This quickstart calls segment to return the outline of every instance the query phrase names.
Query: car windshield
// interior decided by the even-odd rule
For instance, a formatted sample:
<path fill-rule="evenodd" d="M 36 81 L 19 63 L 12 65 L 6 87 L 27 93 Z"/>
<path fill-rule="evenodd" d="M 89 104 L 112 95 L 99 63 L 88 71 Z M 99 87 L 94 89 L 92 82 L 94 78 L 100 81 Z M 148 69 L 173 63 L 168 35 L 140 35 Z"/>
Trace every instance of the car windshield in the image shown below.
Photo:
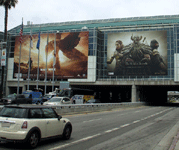
<path fill-rule="evenodd" d="M 69 95 L 71 91 L 69 90 L 61 90 L 59 94 L 57 95 L 62 96 L 69 96 Z"/>
<path fill-rule="evenodd" d="M 6 97 L 10 98 L 14 98 L 16 96 L 13 94 L 11 94 Z"/>
<path fill-rule="evenodd" d="M 1 118 L 2 117 L 6 117 L 19 118 L 24 118 L 26 109 L 20 108 L 14 108 L 8 107 L 4 107 L 0 113 Z"/>
<path fill-rule="evenodd" d="M 51 98 L 53 96 L 49 94 L 50 95 L 44 95 L 45 98 Z"/>
<path fill-rule="evenodd" d="M 86 102 L 90 103 L 94 103 L 95 101 L 95 99 L 90 99 L 92 100 L 89 100 Z"/>
<path fill-rule="evenodd" d="M 63 98 L 52 98 L 47 102 L 60 102 L 62 99 Z"/>
<path fill-rule="evenodd" d="M 30 93 L 25 93 L 24 95 L 27 99 L 29 97 Z"/>

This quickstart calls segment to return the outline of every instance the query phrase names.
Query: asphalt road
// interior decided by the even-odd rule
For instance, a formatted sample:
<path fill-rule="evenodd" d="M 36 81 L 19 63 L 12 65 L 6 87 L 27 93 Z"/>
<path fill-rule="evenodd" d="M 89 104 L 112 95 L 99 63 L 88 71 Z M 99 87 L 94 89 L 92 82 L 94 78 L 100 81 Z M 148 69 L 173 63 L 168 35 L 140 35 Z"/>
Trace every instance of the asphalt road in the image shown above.
<path fill-rule="evenodd" d="M 173 138 L 177 133 L 173 132 L 168 136 L 169 131 L 175 126 L 179 120 L 179 107 L 163 107 L 141 106 L 143 107 L 129 108 L 121 109 L 117 110 L 102 112 L 87 114 L 83 114 L 64 116 L 70 119 L 72 123 L 73 127 L 73 132 L 70 140 L 66 141 L 59 139 L 55 139 L 47 141 L 41 142 L 36 149 L 39 150 L 41 149 L 46 150 L 109 150 L 164 150 L 168 150 L 172 142 Z M 12 149 L 24 149 L 18 144 L 0 144 L 0 149 Z M 179 123 L 178 126 L 176 130 L 179 129 Z"/>

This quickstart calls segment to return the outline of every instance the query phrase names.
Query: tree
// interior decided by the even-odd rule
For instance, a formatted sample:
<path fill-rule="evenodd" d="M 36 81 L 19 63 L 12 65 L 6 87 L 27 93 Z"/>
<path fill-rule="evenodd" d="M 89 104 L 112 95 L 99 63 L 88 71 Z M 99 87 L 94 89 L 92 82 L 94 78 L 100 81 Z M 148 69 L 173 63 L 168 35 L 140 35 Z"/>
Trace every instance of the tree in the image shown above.
<path fill-rule="evenodd" d="M 4 42 L 8 41 L 7 40 L 7 27 L 8 13 L 8 9 L 11 9 L 11 7 L 15 7 L 15 6 L 18 2 L 18 0 L 0 0 L 0 6 L 4 6 L 5 8 L 5 14 L 4 25 L 5 23 L 4 30 Z M 0 98 L 2 98 L 3 94 L 3 86 L 4 72 L 4 66 L 2 66 L 2 70 L 1 81 L 0 94 Z"/>
<path fill-rule="evenodd" d="M 4 20 L 5 18 L 4 22 L 5 26 L 4 27 L 4 42 L 8 41 L 7 40 L 7 27 L 8 13 L 8 9 L 12 9 L 10 8 L 13 7 L 15 8 L 15 6 L 18 2 L 18 0 L 0 0 L 0 6 L 4 6 L 5 10 L 5 16 Z"/>

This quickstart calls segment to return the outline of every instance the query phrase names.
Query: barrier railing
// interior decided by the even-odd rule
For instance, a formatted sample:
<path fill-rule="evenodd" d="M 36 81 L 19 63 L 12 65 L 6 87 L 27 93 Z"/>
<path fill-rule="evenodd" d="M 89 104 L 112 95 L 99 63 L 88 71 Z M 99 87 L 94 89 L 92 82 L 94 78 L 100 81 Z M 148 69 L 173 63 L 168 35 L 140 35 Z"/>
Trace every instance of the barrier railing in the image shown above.
<path fill-rule="evenodd" d="M 55 108 L 56 112 L 61 115 L 73 114 L 80 113 L 97 112 L 101 111 L 105 111 L 114 109 L 118 108 L 133 107 L 145 105 L 145 103 L 141 102 L 136 102 L 134 103 L 131 102 L 127 103 L 104 103 L 88 104 L 76 104 L 60 105 L 55 105 L 51 107 Z M 0 106 L 0 110 L 1 110 L 3 106 Z"/>

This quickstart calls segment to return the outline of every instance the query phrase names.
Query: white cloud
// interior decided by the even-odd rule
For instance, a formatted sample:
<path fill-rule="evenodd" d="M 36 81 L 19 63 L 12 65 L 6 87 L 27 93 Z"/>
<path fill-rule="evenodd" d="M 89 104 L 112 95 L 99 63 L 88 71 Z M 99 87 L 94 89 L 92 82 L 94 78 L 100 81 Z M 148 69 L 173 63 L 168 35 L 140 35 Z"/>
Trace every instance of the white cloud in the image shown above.
<path fill-rule="evenodd" d="M 117 18 L 132 17 L 149 16 L 162 15 L 170 15 L 179 14 L 179 1 L 173 0 L 167 1 L 169 0 L 149 0 L 151 1 L 145 0 L 126 0 L 128 1 L 120 0 L 92 0 L 88 1 L 80 0 L 67 0 L 63 1 L 51 0 L 52 1 L 46 0 L 32 0 L 28 1 L 24 0 L 20 0 L 16 7 L 9 10 L 8 26 L 8 30 L 13 28 L 21 24 L 23 16 L 24 24 L 26 24 L 28 20 L 34 23 L 32 24 L 51 23 L 55 22 L 76 21 L 86 20 L 101 19 Z M 0 6 L 0 31 L 4 31 L 4 7 Z"/>

